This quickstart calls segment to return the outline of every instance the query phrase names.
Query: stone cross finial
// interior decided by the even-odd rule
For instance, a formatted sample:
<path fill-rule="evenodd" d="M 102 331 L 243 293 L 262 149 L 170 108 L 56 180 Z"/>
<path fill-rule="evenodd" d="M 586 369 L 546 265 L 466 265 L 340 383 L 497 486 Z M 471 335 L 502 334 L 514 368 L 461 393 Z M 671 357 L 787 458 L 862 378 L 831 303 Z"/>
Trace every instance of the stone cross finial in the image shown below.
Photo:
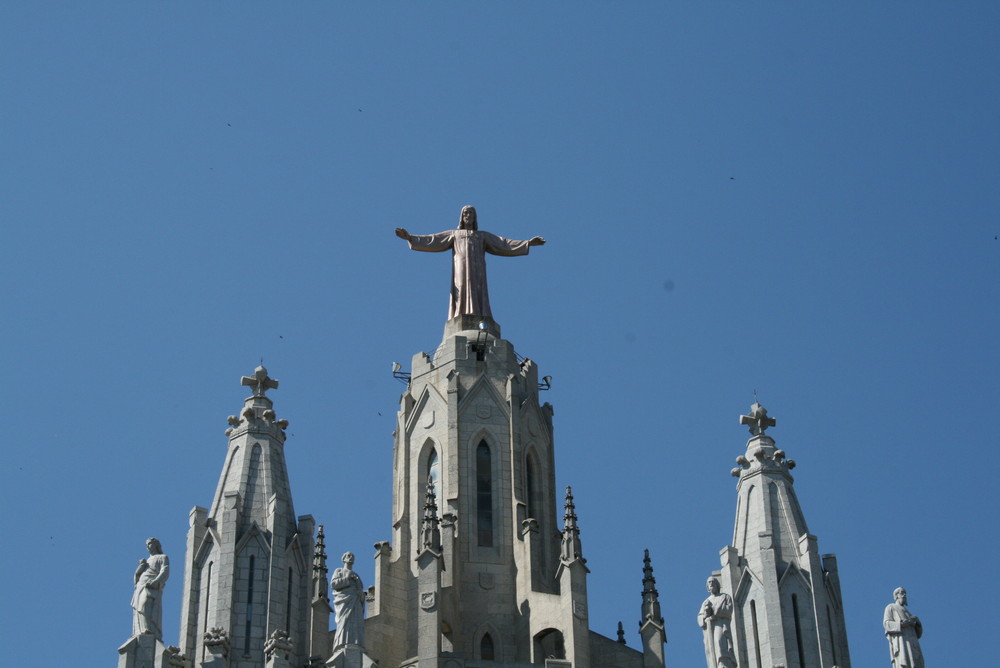
<path fill-rule="evenodd" d="M 258 366 L 255 370 L 253 375 L 249 377 L 245 376 L 241 378 L 241 385 L 245 386 L 249 386 L 253 388 L 253 396 L 258 397 L 264 397 L 267 389 L 278 389 L 279 381 L 270 378 L 266 368 L 262 366 Z"/>
<path fill-rule="evenodd" d="M 768 427 L 776 426 L 776 418 L 768 417 L 767 411 L 759 402 L 755 402 L 750 409 L 750 415 L 740 415 L 740 424 L 749 426 L 750 433 L 755 436 L 763 434 Z"/>

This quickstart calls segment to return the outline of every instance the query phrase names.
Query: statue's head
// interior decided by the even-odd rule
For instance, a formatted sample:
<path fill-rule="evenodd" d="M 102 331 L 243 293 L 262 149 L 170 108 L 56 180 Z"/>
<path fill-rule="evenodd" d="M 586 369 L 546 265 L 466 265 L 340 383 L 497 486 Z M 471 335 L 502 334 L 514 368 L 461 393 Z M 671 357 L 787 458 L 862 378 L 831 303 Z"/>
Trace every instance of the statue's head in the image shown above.
<path fill-rule="evenodd" d="M 349 568 L 353 565 L 355 561 L 355 557 L 352 552 L 348 551 L 343 554 L 342 558 L 342 562 Z"/>
<path fill-rule="evenodd" d="M 163 551 L 159 539 L 152 537 L 146 540 L 146 545 L 151 555 L 152 554 L 159 554 Z"/>
<path fill-rule="evenodd" d="M 706 586 L 709 593 L 713 595 L 718 595 L 721 589 L 720 581 L 714 577 L 710 577 L 706 582 Z"/>
<path fill-rule="evenodd" d="M 904 587 L 899 587 L 894 590 L 893 595 L 895 601 L 901 605 L 907 605 L 907 593 Z"/>
<path fill-rule="evenodd" d="M 474 230 L 478 230 L 476 209 L 474 207 L 467 205 L 462 208 L 460 218 L 458 229 Z"/>

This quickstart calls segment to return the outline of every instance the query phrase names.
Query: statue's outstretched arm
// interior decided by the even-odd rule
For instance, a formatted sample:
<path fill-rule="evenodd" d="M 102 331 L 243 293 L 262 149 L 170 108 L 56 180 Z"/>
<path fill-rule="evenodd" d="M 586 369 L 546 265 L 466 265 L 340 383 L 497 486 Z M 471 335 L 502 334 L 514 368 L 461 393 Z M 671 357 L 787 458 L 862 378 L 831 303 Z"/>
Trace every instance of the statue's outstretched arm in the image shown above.
<path fill-rule="evenodd" d="M 397 232 L 397 236 L 404 238 L 408 241 L 409 245 L 412 250 L 431 252 L 440 252 L 448 250 L 452 248 L 454 239 L 454 231 L 447 231 L 429 235 L 416 235 L 410 234 L 404 229 L 400 228 Z M 399 234 L 400 230 L 406 234 L 406 238 Z"/>

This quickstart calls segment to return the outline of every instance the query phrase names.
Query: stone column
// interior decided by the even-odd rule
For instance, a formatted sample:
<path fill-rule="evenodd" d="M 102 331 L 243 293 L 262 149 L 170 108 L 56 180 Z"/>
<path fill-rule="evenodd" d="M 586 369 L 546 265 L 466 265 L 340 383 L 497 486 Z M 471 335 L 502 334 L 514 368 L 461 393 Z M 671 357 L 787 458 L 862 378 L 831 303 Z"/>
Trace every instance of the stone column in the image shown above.
<path fill-rule="evenodd" d="M 424 549 L 417 558 L 418 569 L 417 586 L 418 591 L 417 632 L 418 641 L 417 654 L 420 668 L 437 668 L 440 664 L 441 642 L 441 568 L 442 562 L 440 554 L 431 549 Z"/>

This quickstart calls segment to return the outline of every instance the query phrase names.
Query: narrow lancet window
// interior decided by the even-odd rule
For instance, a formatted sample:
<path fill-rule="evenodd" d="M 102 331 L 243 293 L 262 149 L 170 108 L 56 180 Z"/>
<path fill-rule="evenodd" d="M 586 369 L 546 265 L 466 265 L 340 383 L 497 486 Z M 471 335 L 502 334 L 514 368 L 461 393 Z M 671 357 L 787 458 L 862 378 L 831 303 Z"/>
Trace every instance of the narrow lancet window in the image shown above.
<path fill-rule="evenodd" d="M 832 656 L 834 665 L 838 665 L 837 648 L 837 635 L 834 628 L 831 609 L 827 604 L 826 608 L 828 620 Z"/>
<path fill-rule="evenodd" d="M 532 455 L 526 458 L 525 480 L 526 494 L 526 511 L 527 517 L 539 519 L 537 504 L 537 491 L 535 485 L 535 473 Z"/>
<path fill-rule="evenodd" d="M 285 629 L 291 633 L 292 627 L 291 612 L 292 608 L 293 586 L 293 567 L 288 567 L 288 577 L 286 599 L 286 607 L 285 614 L 286 624 Z"/>
<path fill-rule="evenodd" d="M 750 604 L 753 634 L 754 638 L 754 644 L 756 663 L 756 668 L 763 668 L 759 635 L 758 626 L 756 606 L 754 600 L 751 600 Z"/>
<path fill-rule="evenodd" d="M 208 618 L 211 602 L 210 604 L 213 564 L 215 562 L 209 562 L 206 570 L 205 591 L 205 600 L 203 626 L 202 633 L 206 633 L 208 630 Z"/>
<path fill-rule="evenodd" d="M 427 462 L 427 474 L 434 486 L 435 493 L 439 501 L 439 508 L 441 505 L 440 500 L 442 497 L 442 491 L 440 487 L 440 461 L 436 449 L 431 449 Z"/>
<path fill-rule="evenodd" d="M 254 584 L 255 556 L 250 554 L 249 558 L 248 581 L 244 646 L 244 654 L 249 655 L 250 651 L 251 633 L 253 613 Z"/>
<path fill-rule="evenodd" d="M 485 441 L 481 441 L 477 448 L 476 455 L 477 524 L 478 545 L 485 547 L 493 547 L 493 539 L 492 467 L 490 450 Z"/>
<path fill-rule="evenodd" d="M 803 648 L 803 642 L 797 597 L 796 594 L 792 594 L 791 599 L 794 618 L 797 647 L 799 658 L 800 668 L 806 668 L 806 663 Z"/>
<path fill-rule="evenodd" d="M 482 637 L 480 645 L 480 659 L 486 661 L 493 661 L 495 658 L 494 642 L 490 634 L 486 633 Z"/>

